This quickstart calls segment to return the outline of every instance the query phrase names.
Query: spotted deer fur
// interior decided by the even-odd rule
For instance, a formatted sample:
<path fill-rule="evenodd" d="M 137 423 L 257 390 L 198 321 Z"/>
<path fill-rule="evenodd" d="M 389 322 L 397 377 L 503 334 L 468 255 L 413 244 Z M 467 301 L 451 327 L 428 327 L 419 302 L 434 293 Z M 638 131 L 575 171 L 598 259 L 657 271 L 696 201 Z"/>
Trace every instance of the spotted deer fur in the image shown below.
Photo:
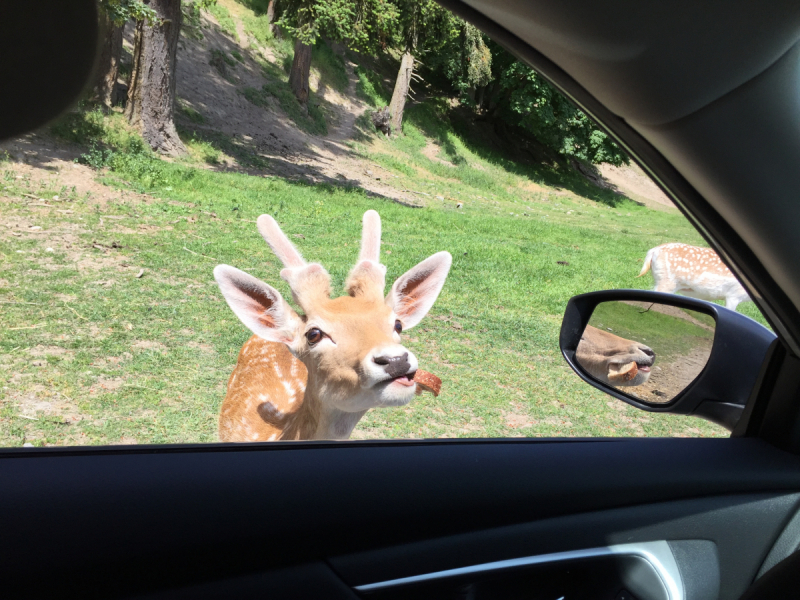
<path fill-rule="evenodd" d="M 749 295 L 727 267 L 713 250 L 680 243 L 667 243 L 651 249 L 647 253 L 643 267 L 638 277 L 643 276 L 652 268 L 656 292 L 677 293 L 705 300 L 725 300 L 727 309 L 735 310 L 739 303 L 750 300 Z"/>
<path fill-rule="evenodd" d="M 419 364 L 414 354 L 401 345 L 400 333 L 418 324 L 437 300 L 453 260 L 447 251 L 434 254 L 398 278 L 384 298 L 386 267 L 379 262 L 381 223 L 377 212 L 370 210 L 364 214 L 361 252 L 345 283 L 347 296 L 330 298 L 330 276 L 320 264 L 306 262 L 272 217 L 263 214 L 257 221 L 258 229 L 284 267 L 280 276 L 289 284 L 294 302 L 303 309 L 297 314 L 274 288 L 239 270 L 222 264 L 213 272 L 224 297 L 235 314 L 254 334 L 242 347 L 220 411 L 219 436 L 222 441 L 252 441 L 330 439 L 346 439 L 369 408 L 406 405 L 417 391 L 413 378 Z"/>

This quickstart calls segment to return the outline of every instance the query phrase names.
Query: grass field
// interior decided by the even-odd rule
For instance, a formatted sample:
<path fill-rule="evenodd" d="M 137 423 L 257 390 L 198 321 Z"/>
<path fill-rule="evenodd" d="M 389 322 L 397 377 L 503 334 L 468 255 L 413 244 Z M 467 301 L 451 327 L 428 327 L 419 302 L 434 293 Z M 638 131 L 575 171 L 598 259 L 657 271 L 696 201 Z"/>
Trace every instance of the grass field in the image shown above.
<path fill-rule="evenodd" d="M 587 386 L 564 364 L 557 343 L 562 311 L 571 295 L 594 290 L 651 286 L 651 277 L 636 278 L 647 249 L 669 240 L 702 244 L 701 238 L 677 211 L 654 211 L 556 170 L 527 171 L 469 144 L 450 130 L 426 130 L 428 115 L 410 113 L 407 135 L 396 142 L 356 143 L 353 148 L 392 173 L 396 185 L 424 191 L 425 208 L 411 208 L 353 189 L 303 185 L 276 178 L 210 171 L 190 162 L 170 163 L 151 156 L 119 131 L 112 135 L 113 117 L 94 117 L 97 132 L 112 153 L 96 148 L 88 154 L 103 181 L 117 191 L 108 203 L 21 177 L 10 162 L 0 163 L 0 207 L 6 226 L 0 237 L 0 445 L 214 442 L 217 413 L 240 346 L 250 335 L 226 306 L 212 278 L 212 267 L 221 262 L 249 271 L 291 297 L 278 274 L 281 267 L 255 229 L 255 219 L 264 212 L 273 215 L 307 258 L 327 266 L 338 291 L 357 255 L 362 213 L 373 207 L 384 219 L 383 256 L 389 283 L 423 258 L 443 249 L 454 255 L 453 268 L 441 296 L 426 320 L 403 336 L 422 366 L 443 379 L 443 392 L 437 399 L 425 394 L 401 409 L 370 411 L 355 430 L 353 438 L 535 436 L 723 436 L 727 432 L 701 420 L 640 412 Z M 422 153 L 432 140 L 443 148 L 441 159 Z M 741 311 L 758 316 L 753 304 L 744 304 Z M 84 131 L 74 139 L 88 145 Z M 59 202 L 39 202 L 55 195 Z"/>

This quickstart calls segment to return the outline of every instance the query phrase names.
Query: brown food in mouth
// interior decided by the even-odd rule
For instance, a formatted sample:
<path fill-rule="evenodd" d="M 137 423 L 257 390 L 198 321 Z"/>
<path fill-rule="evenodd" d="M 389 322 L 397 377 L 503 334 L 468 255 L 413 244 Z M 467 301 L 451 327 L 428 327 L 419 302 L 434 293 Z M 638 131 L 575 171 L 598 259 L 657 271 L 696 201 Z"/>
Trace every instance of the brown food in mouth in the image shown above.
<path fill-rule="evenodd" d="M 441 379 L 429 372 L 418 369 L 415 374 L 413 380 L 417 385 L 417 394 L 423 393 L 424 391 L 428 391 L 434 394 L 434 396 L 438 396 L 441 389 Z"/>
<path fill-rule="evenodd" d="M 609 380 L 613 382 L 624 382 L 630 381 L 635 378 L 638 373 L 638 368 L 637 364 L 635 361 L 622 365 L 618 370 L 613 368 L 609 368 Z"/>

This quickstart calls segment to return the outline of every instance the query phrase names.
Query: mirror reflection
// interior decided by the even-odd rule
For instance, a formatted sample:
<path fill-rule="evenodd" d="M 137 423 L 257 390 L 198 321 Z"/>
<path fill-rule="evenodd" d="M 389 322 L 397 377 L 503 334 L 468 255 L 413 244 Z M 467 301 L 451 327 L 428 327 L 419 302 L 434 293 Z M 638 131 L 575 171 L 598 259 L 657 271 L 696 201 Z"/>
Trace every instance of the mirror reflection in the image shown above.
<path fill-rule="evenodd" d="M 598 304 L 581 338 L 576 354 L 577 363 L 595 378 L 634 398 L 651 403 L 666 403 L 674 398 L 694 381 L 708 362 L 714 338 L 715 322 L 711 316 L 695 311 L 657 303 L 626 301 L 615 301 Z"/>

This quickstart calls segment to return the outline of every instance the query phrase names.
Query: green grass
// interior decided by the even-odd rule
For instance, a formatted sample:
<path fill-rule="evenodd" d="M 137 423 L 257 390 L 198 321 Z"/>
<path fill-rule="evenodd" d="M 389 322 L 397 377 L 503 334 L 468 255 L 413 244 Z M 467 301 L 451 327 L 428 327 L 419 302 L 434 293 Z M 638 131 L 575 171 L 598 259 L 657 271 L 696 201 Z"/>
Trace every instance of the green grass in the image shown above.
<path fill-rule="evenodd" d="M 0 327 L 0 387 L 4 388 L 0 414 L 0 441 L 3 445 L 101 443 L 136 440 L 141 443 L 214 441 L 218 408 L 239 347 L 249 336 L 219 295 L 211 275 L 214 264 L 229 263 L 254 274 L 291 296 L 278 274 L 280 266 L 256 231 L 253 221 L 261 212 L 274 215 L 289 235 L 303 234 L 298 244 L 306 258 L 323 262 L 339 290 L 357 254 L 361 216 L 368 207 L 378 209 L 384 221 L 384 259 L 390 282 L 426 256 L 445 249 L 455 260 L 448 282 L 429 317 L 403 337 L 425 368 L 443 378 L 443 393 L 437 398 L 424 395 L 402 409 L 369 411 L 354 437 L 702 435 L 724 435 L 723 430 L 699 420 L 644 413 L 621 404 L 587 386 L 570 371 L 558 352 L 558 332 L 565 303 L 574 294 L 600 289 L 650 286 L 649 280 L 635 278 L 646 250 L 670 238 L 699 243 L 699 236 L 678 213 L 655 212 L 626 201 L 616 208 L 575 196 L 528 198 L 529 216 L 507 211 L 508 196 L 499 204 L 475 201 L 458 210 L 444 203 L 416 210 L 366 196 L 363 192 L 209 171 L 159 160 L 158 178 L 132 169 L 110 172 L 109 182 L 126 187 L 117 177 L 124 175 L 135 189 L 147 189 L 152 200 L 120 192 L 107 206 L 79 197 L 60 205 L 72 212 L 28 206 L 24 193 L 57 194 L 59 190 L 36 189 L 7 169 L 1 179 L 5 192 L 4 214 L 42 227 L 43 235 L 23 229 L 20 237 L 0 236 L 2 272 Z M 70 231 L 70 243 L 58 237 Z"/>
<path fill-rule="evenodd" d="M 357 66 L 355 70 L 358 80 L 356 90 L 358 97 L 366 102 L 371 106 L 375 108 L 380 108 L 389 104 L 391 97 L 391 91 L 387 91 L 385 87 L 381 76 L 374 70 L 360 66 Z"/>
<path fill-rule="evenodd" d="M 257 106 L 270 108 L 269 97 L 275 98 L 282 109 L 297 126 L 308 133 L 319 135 L 326 135 L 328 130 L 324 115 L 318 106 L 314 104 L 314 98 L 309 99 L 306 112 L 297 100 L 285 81 L 273 77 L 259 89 L 248 87 L 243 89 L 242 93 L 248 101 Z"/>
<path fill-rule="evenodd" d="M 207 9 L 215 18 L 223 31 L 232 37 L 233 39 L 238 41 L 238 35 L 236 29 L 235 23 L 228 10 L 223 6 L 217 2 L 218 3 L 211 4 Z"/>
<path fill-rule="evenodd" d="M 335 53 L 324 40 L 319 40 L 312 49 L 311 69 L 316 69 L 319 75 L 319 88 L 330 87 L 343 94 L 347 89 L 349 80 L 344 61 L 342 57 Z"/>
<path fill-rule="evenodd" d="M 615 302 L 602 302 L 595 310 L 590 320 L 590 324 L 597 328 L 610 331 L 621 337 L 645 343 L 651 347 L 662 361 L 670 361 L 675 357 L 687 354 L 697 347 L 710 347 L 714 334 L 715 323 L 713 318 L 695 311 L 680 311 L 691 319 L 698 321 L 701 325 L 696 324 L 687 319 L 681 318 L 644 307 Z"/>

